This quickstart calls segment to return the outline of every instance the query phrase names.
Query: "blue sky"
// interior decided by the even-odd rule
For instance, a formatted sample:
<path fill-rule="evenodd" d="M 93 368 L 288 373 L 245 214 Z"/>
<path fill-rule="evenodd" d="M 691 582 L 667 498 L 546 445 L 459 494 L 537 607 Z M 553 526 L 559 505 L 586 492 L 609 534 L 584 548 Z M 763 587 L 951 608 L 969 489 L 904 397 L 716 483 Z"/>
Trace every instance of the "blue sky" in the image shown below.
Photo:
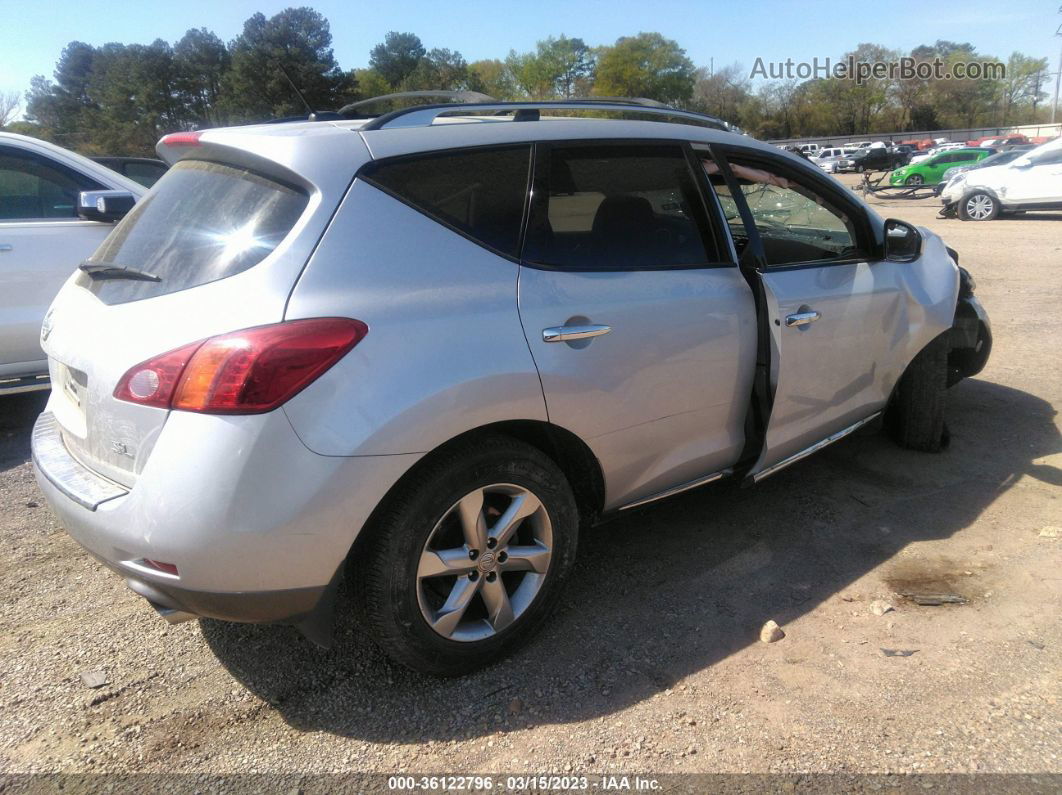
<path fill-rule="evenodd" d="M 595 45 L 613 42 L 619 36 L 652 29 L 678 41 L 697 65 L 741 63 L 750 70 L 757 57 L 777 61 L 835 57 L 865 40 L 904 50 L 942 38 L 973 43 L 979 51 L 1005 58 L 1014 50 L 1049 59 L 1054 70 L 1057 66 L 1062 38 L 1053 36 L 1062 21 L 1058 0 L 964 0 L 953 4 L 901 1 L 886 3 L 817 2 L 674 0 L 607 0 L 459 1 L 397 0 L 374 2 L 332 0 L 308 3 L 331 21 L 336 57 L 344 68 L 366 66 L 369 50 L 390 30 L 417 32 L 426 46 L 457 49 L 470 61 L 487 57 L 503 57 L 510 49 L 527 50 L 547 35 L 565 33 Z M 297 2 L 226 0 L 147 0 L 126 4 L 40 0 L 2 0 L 4 25 L 0 30 L 0 91 L 26 90 L 33 74 L 51 75 L 62 47 L 75 38 L 97 46 L 110 41 L 147 43 L 159 37 L 173 43 L 192 27 L 208 27 L 226 42 L 239 34 L 244 20 L 257 10 L 269 15 Z"/>

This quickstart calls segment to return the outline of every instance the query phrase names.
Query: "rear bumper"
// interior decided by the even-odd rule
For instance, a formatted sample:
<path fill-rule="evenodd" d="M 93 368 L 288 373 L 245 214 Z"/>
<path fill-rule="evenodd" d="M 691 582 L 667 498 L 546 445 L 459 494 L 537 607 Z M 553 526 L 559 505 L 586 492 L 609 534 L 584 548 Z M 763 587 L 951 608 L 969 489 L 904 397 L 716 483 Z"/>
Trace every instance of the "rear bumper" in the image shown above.
<path fill-rule="evenodd" d="M 298 623 L 316 610 L 327 590 L 326 585 L 303 588 L 268 591 L 238 592 L 212 592 L 193 590 L 167 583 L 150 580 L 146 577 L 129 571 L 120 565 L 94 556 L 105 565 L 123 577 L 126 586 L 156 607 L 200 617 L 247 623 Z"/>
<path fill-rule="evenodd" d="M 231 621 L 299 623 L 318 607 L 372 509 L 417 456 L 342 458 L 316 455 L 301 443 L 282 412 L 250 417 L 212 417 L 174 412 L 132 488 L 119 487 L 83 466 L 67 452 L 57 423 L 46 410 L 35 426 L 32 445 L 37 482 L 67 532 L 98 560 L 121 576 L 131 589 L 161 608 Z M 177 576 L 153 568 L 145 560 L 163 561 L 177 566 Z"/>

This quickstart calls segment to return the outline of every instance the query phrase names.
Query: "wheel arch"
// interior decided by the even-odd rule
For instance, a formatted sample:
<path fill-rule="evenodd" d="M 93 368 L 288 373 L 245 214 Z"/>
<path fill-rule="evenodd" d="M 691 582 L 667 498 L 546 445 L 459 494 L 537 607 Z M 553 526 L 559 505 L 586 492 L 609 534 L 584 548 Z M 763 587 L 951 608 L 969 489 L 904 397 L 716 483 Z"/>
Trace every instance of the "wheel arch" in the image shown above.
<path fill-rule="evenodd" d="M 375 518 L 383 511 L 394 496 L 411 487 L 425 467 L 454 447 L 490 435 L 503 435 L 523 442 L 539 450 L 547 456 L 561 469 L 573 491 L 583 526 L 591 524 L 602 514 L 605 492 L 603 471 L 597 458 L 586 443 L 572 432 L 560 426 L 540 420 L 511 420 L 491 423 L 465 431 L 443 442 L 416 461 L 388 490 L 368 518 L 354 540 L 348 555 L 348 560 L 371 534 Z"/>

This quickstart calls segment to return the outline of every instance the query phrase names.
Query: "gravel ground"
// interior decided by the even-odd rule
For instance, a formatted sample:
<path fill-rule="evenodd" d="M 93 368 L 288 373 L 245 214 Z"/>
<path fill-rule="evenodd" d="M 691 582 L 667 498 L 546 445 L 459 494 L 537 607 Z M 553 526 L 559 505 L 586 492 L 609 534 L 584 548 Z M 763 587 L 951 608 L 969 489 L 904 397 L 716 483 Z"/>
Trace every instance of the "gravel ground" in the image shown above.
<path fill-rule="evenodd" d="M 1029 215 L 980 225 L 935 219 L 936 202 L 894 202 L 880 210 L 932 228 L 960 252 L 994 321 L 996 348 L 986 371 L 950 392 L 951 448 L 938 456 L 902 451 L 878 433 L 852 437 L 747 491 L 720 484 L 626 516 L 585 533 L 579 563 L 561 611 L 541 636 L 514 658 L 469 677 L 441 682 L 393 666 L 344 619 L 335 649 L 321 652 L 288 628 L 232 625 L 207 620 L 170 627 L 66 536 L 37 491 L 29 462 L 29 427 L 44 401 L 38 396 L 7 397 L 0 405 L 0 594 L 0 772 L 180 771 L 201 773 L 346 771 L 484 773 L 521 772 L 1062 772 L 1062 568 L 1060 562 L 1062 447 L 1055 407 L 1062 399 L 1058 344 L 1062 330 L 1062 214 Z M 912 591 L 957 593 L 967 604 L 920 607 L 897 594 Z M 783 627 L 785 639 L 765 645 L 758 632 L 769 618 Z M 93 690 L 81 681 L 84 672 L 102 672 L 108 683 Z"/>

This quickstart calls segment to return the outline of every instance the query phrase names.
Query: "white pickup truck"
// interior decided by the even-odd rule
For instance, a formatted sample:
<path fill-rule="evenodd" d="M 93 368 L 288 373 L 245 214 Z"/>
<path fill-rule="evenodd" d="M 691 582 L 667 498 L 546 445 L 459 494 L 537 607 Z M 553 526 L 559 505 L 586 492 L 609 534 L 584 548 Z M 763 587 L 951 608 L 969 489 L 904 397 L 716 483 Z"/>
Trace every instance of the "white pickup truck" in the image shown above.
<path fill-rule="evenodd" d="M 81 262 L 89 257 L 112 229 L 115 222 L 148 189 L 106 167 L 73 152 L 34 138 L 0 131 L 0 395 L 49 387 L 47 361 L 39 343 L 45 312 L 62 285 Z"/>

